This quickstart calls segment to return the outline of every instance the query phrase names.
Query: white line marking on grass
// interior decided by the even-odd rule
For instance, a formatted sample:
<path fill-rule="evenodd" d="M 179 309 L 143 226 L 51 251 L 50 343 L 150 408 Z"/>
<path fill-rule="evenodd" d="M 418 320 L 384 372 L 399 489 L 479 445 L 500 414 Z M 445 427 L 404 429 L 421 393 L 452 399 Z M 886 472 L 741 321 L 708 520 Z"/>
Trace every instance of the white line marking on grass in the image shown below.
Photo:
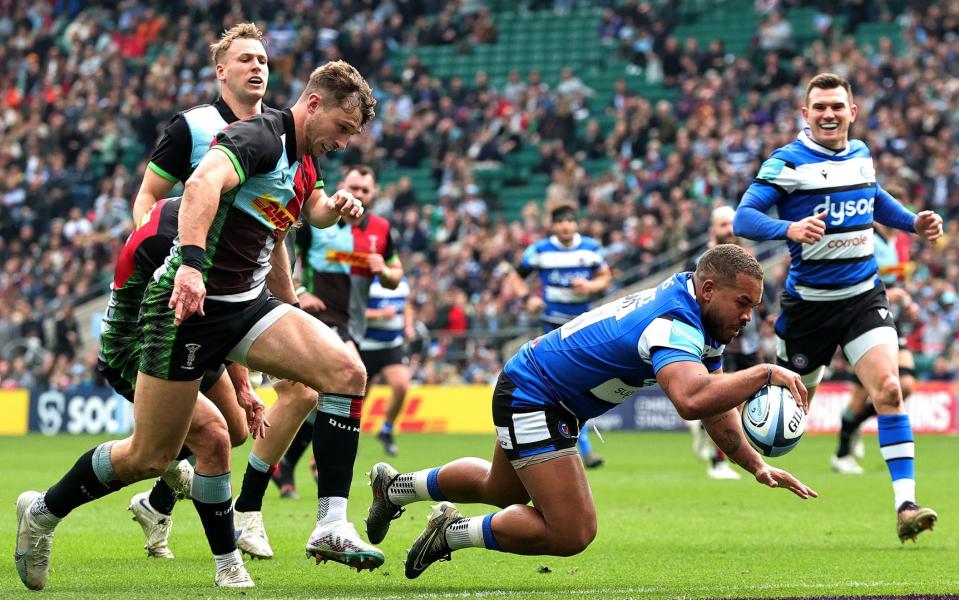
<path fill-rule="evenodd" d="M 661 587 L 595 588 L 544 590 L 517 589 L 511 590 L 485 590 L 450 592 L 425 592 L 411 589 L 409 594 L 395 594 L 377 595 L 378 600 L 403 600 L 413 596 L 426 599 L 485 598 L 513 597 L 574 596 L 600 597 L 607 595 L 662 594 L 668 595 L 679 593 L 681 598 L 683 593 L 704 594 L 721 592 L 730 593 L 739 593 L 755 591 L 775 591 L 791 589 L 822 590 L 835 590 L 841 594 L 843 588 L 877 588 L 885 586 L 910 585 L 910 582 L 890 581 L 841 581 L 830 583 L 763 584 L 735 585 L 708 585 L 685 588 L 678 592 L 676 588 Z M 339 600 L 347 596 L 322 596 L 308 598 L 308 600 Z M 953 581 L 937 581 L 938 584 L 959 587 L 959 580 Z"/>

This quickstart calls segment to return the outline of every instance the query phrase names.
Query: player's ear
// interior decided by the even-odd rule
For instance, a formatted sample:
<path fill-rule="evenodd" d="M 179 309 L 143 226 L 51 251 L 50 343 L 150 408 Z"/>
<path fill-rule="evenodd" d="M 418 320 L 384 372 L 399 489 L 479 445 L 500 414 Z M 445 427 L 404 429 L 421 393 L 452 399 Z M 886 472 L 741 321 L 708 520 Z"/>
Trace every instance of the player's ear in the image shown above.
<path fill-rule="evenodd" d="M 308 107 L 311 113 L 316 112 L 323 103 L 323 96 L 314 93 L 309 96 L 308 103 Z"/>
<path fill-rule="evenodd" d="M 858 113 L 858 107 L 855 103 L 850 106 L 850 123 L 854 122 Z"/>
<path fill-rule="evenodd" d="M 702 292 L 702 296 L 706 301 L 710 301 L 715 293 L 717 289 L 717 284 L 714 279 L 706 278 L 703 283 Z"/>

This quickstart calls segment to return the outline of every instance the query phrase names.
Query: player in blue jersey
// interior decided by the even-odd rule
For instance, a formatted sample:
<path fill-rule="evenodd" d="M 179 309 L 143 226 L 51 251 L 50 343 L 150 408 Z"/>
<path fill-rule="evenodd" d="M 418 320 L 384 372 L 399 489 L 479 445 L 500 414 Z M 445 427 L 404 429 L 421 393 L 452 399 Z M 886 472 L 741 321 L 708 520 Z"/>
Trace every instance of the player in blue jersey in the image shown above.
<path fill-rule="evenodd" d="M 807 85 L 802 114 L 808 125 L 795 141 L 774 151 L 742 198 L 733 224 L 737 235 L 751 239 L 786 239 L 792 259 L 775 328 L 780 339 L 779 360 L 801 374 L 812 396 L 837 346 L 841 346 L 847 359 L 871 397 L 878 413 L 879 443 L 892 477 L 897 518 L 897 534 L 902 542 L 933 526 L 937 518 L 934 510 L 916 505 L 913 433 L 904 406 L 898 374 L 896 330 L 874 256 L 873 221 L 934 240 L 942 236 L 942 219 L 931 210 L 913 214 L 878 184 L 870 151 L 863 142 L 847 137 L 858 112 L 849 83 L 839 75 L 824 73 L 814 76 Z M 764 214 L 776 206 L 779 219 Z"/>
<path fill-rule="evenodd" d="M 201 374 L 228 359 L 323 391 L 319 403 L 347 413 L 354 398 L 362 397 L 367 377 L 359 359 L 334 342 L 335 334 L 304 312 L 270 297 L 265 286 L 273 248 L 302 212 L 311 220 L 317 210 L 327 214 L 311 194 L 316 178 L 312 157 L 342 147 L 372 119 L 376 102 L 366 81 L 353 67 L 339 60 L 316 69 L 293 107 L 280 111 L 270 109 L 218 132 L 214 144 L 185 185 L 173 249 L 147 285 L 141 313 L 142 337 L 134 399 L 135 421 L 132 435 L 124 440 L 104 442 L 81 456 L 67 473 L 45 493 L 25 491 L 17 501 L 18 524 L 15 563 L 22 582 L 33 590 L 45 587 L 55 526 L 71 511 L 130 484 L 162 473 L 183 445 L 197 399 Z M 194 477 L 191 492 L 216 558 L 217 573 L 242 570 L 234 539 L 230 471 L 215 475 Z M 322 541 L 311 535 L 306 550 L 313 553 Z"/>
<path fill-rule="evenodd" d="M 396 456 L 398 451 L 394 435 L 394 426 L 404 403 L 411 379 L 406 343 L 415 337 L 414 324 L 414 310 L 408 282 L 404 277 L 395 289 L 384 287 L 376 277 L 370 286 L 366 310 L 367 324 L 366 332 L 361 339 L 359 346 L 361 358 L 367 370 L 368 379 L 372 380 L 377 374 L 381 374 L 391 393 L 380 430 L 376 438 L 382 443 L 386 454 Z"/>
<path fill-rule="evenodd" d="M 385 462 L 375 465 L 370 475 L 374 496 L 366 527 L 371 540 L 382 539 L 406 503 L 427 500 L 439 501 L 423 534 L 413 543 L 406 561 L 406 576 L 415 579 L 433 562 L 449 559 L 452 551 L 470 546 L 528 555 L 574 555 L 586 548 L 597 534 L 596 510 L 582 463 L 574 448 L 582 423 L 615 407 L 642 387 L 659 384 L 684 419 L 703 419 L 708 432 L 727 454 L 764 485 L 786 488 L 805 500 L 817 493 L 785 471 L 769 466 L 745 440 L 738 405 L 768 383 L 786 386 L 804 407 L 807 396 L 799 375 L 782 367 L 762 364 L 731 374 L 722 374 L 722 348 L 745 327 L 762 296 L 763 272 L 756 260 L 736 245 L 720 245 L 704 254 L 696 271 L 675 274 L 656 287 L 601 306 L 524 345 L 506 364 L 493 393 L 492 411 L 497 437 L 492 463 L 476 458 L 463 458 L 440 467 L 399 474 Z M 488 515 L 466 518 L 448 501 L 477 502 L 505 508 Z"/>
<path fill-rule="evenodd" d="M 588 310 L 590 302 L 595 296 L 608 288 L 611 281 L 611 271 L 600 253 L 601 246 L 593 238 L 579 234 L 576 210 L 572 204 L 562 204 L 552 209 L 550 216 L 552 236 L 530 245 L 525 251 L 516 272 L 523 278 L 538 270 L 544 298 L 535 297 L 527 299 L 531 312 L 539 312 L 544 332 L 549 332 Z M 578 447 L 585 465 L 590 468 L 597 468 L 604 463 L 603 458 L 593 450 L 588 431 L 585 427 L 579 436 Z M 520 290 L 525 287 L 525 282 L 521 282 Z"/>

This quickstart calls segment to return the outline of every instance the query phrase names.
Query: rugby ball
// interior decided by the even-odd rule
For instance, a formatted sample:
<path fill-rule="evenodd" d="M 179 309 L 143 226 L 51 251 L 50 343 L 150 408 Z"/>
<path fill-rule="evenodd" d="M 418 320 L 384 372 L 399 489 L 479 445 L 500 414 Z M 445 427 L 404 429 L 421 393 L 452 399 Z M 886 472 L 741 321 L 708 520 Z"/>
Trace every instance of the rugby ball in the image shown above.
<path fill-rule="evenodd" d="M 745 405 L 742 414 L 742 424 L 747 440 L 762 455 L 771 457 L 780 456 L 789 452 L 799 443 L 805 431 L 806 421 L 805 414 L 788 389 L 780 386 L 763 386 Z"/>

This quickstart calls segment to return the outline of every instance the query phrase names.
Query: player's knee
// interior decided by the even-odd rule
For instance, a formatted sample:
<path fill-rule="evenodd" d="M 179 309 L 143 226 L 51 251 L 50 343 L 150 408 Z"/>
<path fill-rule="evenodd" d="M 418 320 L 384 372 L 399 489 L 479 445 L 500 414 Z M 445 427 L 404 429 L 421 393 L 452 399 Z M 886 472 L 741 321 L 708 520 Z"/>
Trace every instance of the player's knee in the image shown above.
<path fill-rule="evenodd" d="M 912 376 L 900 377 L 900 382 L 901 392 L 903 400 L 907 399 L 913 392 L 915 384 L 915 380 Z"/>
<path fill-rule="evenodd" d="M 903 394 L 900 383 L 899 378 L 892 374 L 887 374 L 880 383 L 879 391 L 876 398 L 873 399 L 877 406 L 882 406 L 898 408 L 902 402 Z"/>
<path fill-rule="evenodd" d="M 341 385 L 345 386 L 346 393 L 359 396 L 365 393 L 367 378 L 367 372 L 359 357 L 350 357 L 341 375 Z"/>
<path fill-rule="evenodd" d="M 569 524 L 559 535 L 560 539 L 555 553 L 560 556 L 572 556 L 578 554 L 586 549 L 595 538 L 597 531 L 597 526 L 595 518 L 585 517 Z"/>
<path fill-rule="evenodd" d="M 249 427 L 245 420 L 237 423 L 229 430 L 229 438 L 231 447 L 235 448 L 243 445 L 250 436 Z"/>

